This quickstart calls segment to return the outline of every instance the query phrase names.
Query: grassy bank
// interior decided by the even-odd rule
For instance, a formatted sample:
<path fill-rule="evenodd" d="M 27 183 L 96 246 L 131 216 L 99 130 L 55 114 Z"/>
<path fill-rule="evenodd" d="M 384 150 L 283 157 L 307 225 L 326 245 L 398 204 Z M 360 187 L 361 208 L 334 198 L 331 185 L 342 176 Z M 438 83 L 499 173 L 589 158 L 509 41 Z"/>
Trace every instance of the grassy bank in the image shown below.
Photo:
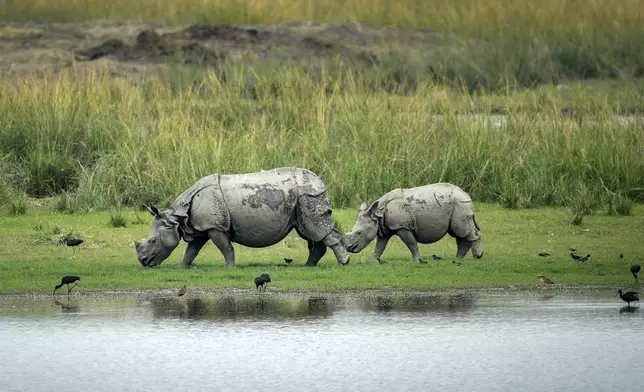
<path fill-rule="evenodd" d="M 339 74 L 337 83 L 323 82 L 301 69 L 267 71 L 252 77 L 231 67 L 224 77 L 214 71 L 188 75 L 185 70 L 135 79 L 116 78 L 104 72 L 71 72 L 19 81 L 3 80 L 0 101 L 0 179 L 16 192 L 4 190 L 0 202 L 12 210 L 16 201 L 25 205 L 24 192 L 31 196 L 59 195 L 57 210 L 70 212 L 133 206 L 153 201 L 166 205 L 201 176 L 212 173 L 239 173 L 290 165 L 309 168 L 323 176 L 335 206 L 342 207 L 373 199 L 391 189 L 441 181 L 453 182 L 468 191 L 477 201 L 500 202 L 507 207 L 572 206 L 587 213 L 608 203 L 624 204 L 623 213 L 642 191 L 644 135 L 638 122 L 618 123 L 615 118 L 621 104 L 634 101 L 642 89 L 636 84 L 611 92 L 616 99 L 608 102 L 602 85 L 585 88 L 550 89 L 469 96 L 429 83 L 412 95 L 403 96 L 366 88 L 352 73 Z M 461 116 L 474 110 L 488 113 L 496 106 L 507 111 L 505 124 L 499 129 L 493 121 Z M 571 117 L 561 116 L 561 109 L 572 104 L 578 113 Z"/>
<path fill-rule="evenodd" d="M 426 28 L 455 33 L 463 37 L 487 41 L 494 46 L 475 44 L 466 49 L 447 52 L 437 57 L 431 64 L 433 76 L 471 87 L 501 88 L 510 83 L 527 86 L 544 82 L 555 82 L 570 78 L 609 78 L 639 77 L 644 75 L 644 57 L 639 49 L 644 42 L 644 18 L 639 0 L 547 0 L 537 3 L 526 0 L 497 1 L 461 0 L 448 2 L 435 0 L 405 0 L 394 2 L 383 0 L 335 0 L 320 2 L 305 0 L 258 0 L 254 1 L 220 0 L 186 0 L 179 2 L 168 0 L 152 0 L 133 2 L 122 0 L 60 0 L 36 1 L 2 0 L 0 4 L 0 19 L 22 21 L 80 22 L 96 19 L 132 19 L 174 24 L 263 24 L 297 20 L 327 23 L 361 22 L 379 26 L 394 26 L 413 29 Z M 413 72 L 423 71 L 423 65 L 415 65 Z M 409 72 L 409 68 L 403 67 L 402 71 Z"/>
<path fill-rule="evenodd" d="M 252 249 L 236 245 L 237 269 L 225 269 L 222 257 L 212 244 L 208 244 L 196 259 L 197 267 L 188 270 L 175 268 L 183 256 L 184 242 L 159 268 L 143 269 L 137 262 L 131 241 L 148 236 L 151 217 L 145 212 L 130 210 L 122 211 L 127 227 L 115 228 L 108 226 L 109 213 L 59 214 L 41 206 L 23 218 L 1 216 L 0 249 L 0 293 L 49 293 L 63 274 L 77 274 L 83 277 L 78 291 L 131 290 L 181 287 L 184 283 L 193 288 L 213 289 L 246 288 L 253 291 L 252 279 L 265 271 L 273 277 L 272 289 L 287 290 L 305 289 L 326 290 L 396 288 L 429 289 L 503 287 L 535 287 L 537 275 L 544 273 L 560 285 L 611 285 L 629 288 L 634 283 L 628 269 L 631 263 L 641 260 L 644 250 L 640 235 L 644 229 L 644 208 L 637 206 L 632 217 L 621 217 L 598 215 L 587 218 L 581 227 L 568 225 L 568 211 L 549 208 L 534 210 L 510 211 L 493 205 L 477 204 L 478 219 L 484 233 L 485 257 L 476 261 L 468 254 L 461 267 L 453 264 L 456 247 L 451 237 L 432 245 L 421 245 L 421 255 L 430 260 L 432 254 L 443 256 L 443 260 L 430 262 L 426 266 L 413 263 L 400 239 L 392 240 L 383 257 L 390 263 L 383 266 L 369 260 L 374 244 L 352 258 L 350 265 L 341 268 L 335 261 L 332 252 L 328 252 L 316 268 L 303 267 L 307 254 L 306 243 L 294 234 L 275 246 L 261 249 Z M 66 232 L 80 233 L 86 239 L 82 249 L 75 253 L 69 248 L 53 243 Z M 338 210 L 333 213 L 345 228 L 351 227 L 355 215 L 355 210 Z M 582 265 L 572 260 L 568 254 L 568 247 L 576 247 L 581 254 L 591 253 L 591 259 Z M 540 251 L 549 251 L 552 255 L 548 258 L 537 257 Z M 284 266 L 283 257 L 294 258 L 291 266 Z M 58 224 L 61 232 L 51 230 Z M 623 259 L 618 258 L 621 251 L 626 255 Z"/>

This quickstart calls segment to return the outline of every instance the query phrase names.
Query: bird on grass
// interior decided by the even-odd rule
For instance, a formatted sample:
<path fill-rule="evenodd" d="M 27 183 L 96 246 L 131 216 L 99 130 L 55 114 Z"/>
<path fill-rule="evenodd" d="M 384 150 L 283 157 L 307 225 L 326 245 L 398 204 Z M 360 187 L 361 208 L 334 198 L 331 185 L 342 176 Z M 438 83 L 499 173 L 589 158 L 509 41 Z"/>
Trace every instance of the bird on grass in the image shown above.
<path fill-rule="evenodd" d="M 538 255 L 541 257 L 547 257 L 551 255 L 547 252 L 540 252 Z"/>
<path fill-rule="evenodd" d="M 641 266 L 638 264 L 634 264 L 630 266 L 630 271 L 633 275 L 636 280 L 638 279 L 638 273 L 640 272 Z"/>
<path fill-rule="evenodd" d="M 254 282 L 258 291 L 260 291 L 260 287 L 264 289 L 264 292 L 266 289 L 266 284 L 272 281 L 271 280 L 269 273 L 265 273 L 254 279 Z"/>
<path fill-rule="evenodd" d="M 568 249 L 572 252 L 576 252 L 578 250 L 574 248 L 570 248 Z"/>
<path fill-rule="evenodd" d="M 621 289 L 619 291 L 618 289 L 618 294 L 623 301 L 627 302 L 627 304 L 630 308 L 630 302 L 639 301 L 638 292 L 629 292 L 623 293 Z"/>
<path fill-rule="evenodd" d="M 65 239 L 65 243 L 68 247 L 72 247 L 73 250 L 84 242 L 83 240 L 79 238 L 75 238 L 71 237 L 72 238 L 67 238 Z"/>
<path fill-rule="evenodd" d="M 464 264 L 461 262 L 452 261 L 454 262 L 451 262 L 457 266 L 461 266 Z"/>
<path fill-rule="evenodd" d="M 619 258 L 622 259 L 624 258 L 624 253 L 620 253 Z"/>
<path fill-rule="evenodd" d="M 288 264 L 292 263 L 293 259 L 288 258 L 284 258 L 284 262 L 287 264 Z"/>
<path fill-rule="evenodd" d="M 188 290 L 186 285 L 184 285 L 179 291 L 177 296 L 181 296 L 186 295 Z"/>
<path fill-rule="evenodd" d="M 443 258 L 439 256 L 433 254 L 432 257 L 434 260 L 440 260 Z"/>
<path fill-rule="evenodd" d="M 60 284 L 55 286 L 55 288 L 52 294 L 55 294 L 56 291 L 64 285 L 67 285 L 68 291 L 68 295 L 69 295 L 72 289 L 77 285 L 76 281 L 80 280 L 80 276 L 64 276 L 61 280 Z M 70 284 L 74 282 L 74 286 L 69 287 L 69 283 Z"/>
<path fill-rule="evenodd" d="M 555 284 L 551 279 L 544 275 L 539 275 L 538 278 L 542 283 L 549 284 Z"/>
<path fill-rule="evenodd" d="M 583 263 L 587 261 L 591 256 L 592 255 L 588 254 L 587 255 L 582 257 L 571 252 L 570 255 L 573 259 L 579 261 Z"/>

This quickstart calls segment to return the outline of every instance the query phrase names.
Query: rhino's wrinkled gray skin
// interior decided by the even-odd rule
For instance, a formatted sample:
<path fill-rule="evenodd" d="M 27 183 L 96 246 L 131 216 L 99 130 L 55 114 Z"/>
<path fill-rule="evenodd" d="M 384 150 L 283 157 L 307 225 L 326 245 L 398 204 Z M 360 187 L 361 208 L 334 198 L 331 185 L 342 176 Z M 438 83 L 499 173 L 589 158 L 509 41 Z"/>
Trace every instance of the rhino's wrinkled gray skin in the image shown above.
<path fill-rule="evenodd" d="M 200 179 L 177 198 L 167 210 L 160 211 L 153 205 L 145 206 L 154 217 L 151 235 L 146 241 L 135 243 L 138 259 L 143 266 L 151 267 L 158 265 L 170 255 L 182 239 L 188 243 L 181 266 L 190 266 L 202 247 L 211 239 L 223 255 L 227 267 L 234 267 L 234 251 L 232 243 L 258 248 L 277 244 L 294 228 L 300 236 L 308 241 L 309 255 L 306 265 L 315 266 L 329 247 L 333 250 L 339 264 L 348 264 L 349 257 L 342 243 L 342 233 L 334 228 L 331 205 L 324 182 L 310 170 L 284 167 L 255 173 L 225 175 L 213 174 Z"/>
<path fill-rule="evenodd" d="M 455 238 L 458 248 L 456 258 L 463 258 L 471 248 L 473 256 L 478 259 L 483 256 L 480 229 L 475 219 L 473 206 L 470 196 L 457 186 L 446 183 L 438 183 L 407 189 L 398 188 L 385 194 L 368 207 L 364 202 L 361 206 L 354 226 L 345 236 L 343 241 L 347 250 L 353 253 L 358 253 L 377 237 L 376 248 L 372 258 L 383 264 L 387 263 L 381 257 L 390 238 L 394 235 L 398 235 L 410 251 L 414 260 L 424 263 L 419 254 L 418 243 L 427 244 L 437 242 L 447 234 Z"/>

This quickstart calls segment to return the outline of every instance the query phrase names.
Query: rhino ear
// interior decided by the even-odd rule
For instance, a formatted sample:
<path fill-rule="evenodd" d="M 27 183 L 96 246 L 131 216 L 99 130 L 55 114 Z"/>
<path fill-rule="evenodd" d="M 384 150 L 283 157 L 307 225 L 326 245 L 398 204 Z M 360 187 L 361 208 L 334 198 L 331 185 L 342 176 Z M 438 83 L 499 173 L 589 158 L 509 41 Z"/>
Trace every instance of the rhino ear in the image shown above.
<path fill-rule="evenodd" d="M 373 219 L 375 220 L 383 218 L 384 214 L 384 206 L 383 208 L 379 208 L 379 202 L 377 199 L 369 208 L 369 216 Z"/>
<path fill-rule="evenodd" d="M 151 203 L 150 206 L 142 205 L 147 211 L 151 214 L 156 217 L 156 216 L 160 215 L 158 208 Z"/>

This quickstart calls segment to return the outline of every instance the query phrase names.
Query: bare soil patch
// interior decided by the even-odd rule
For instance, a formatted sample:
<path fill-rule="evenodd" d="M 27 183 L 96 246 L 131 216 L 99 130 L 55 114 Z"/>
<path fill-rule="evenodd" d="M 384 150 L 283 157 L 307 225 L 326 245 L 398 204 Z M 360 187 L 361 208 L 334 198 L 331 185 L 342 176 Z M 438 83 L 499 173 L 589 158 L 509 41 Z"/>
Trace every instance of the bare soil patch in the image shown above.
<path fill-rule="evenodd" d="M 327 25 L 295 22 L 272 25 L 227 26 L 223 25 L 198 25 L 174 27 L 145 23 L 98 20 L 84 23 L 24 23 L 0 22 L 0 74 L 26 74 L 59 70 L 74 65 L 87 67 L 107 63 L 112 63 L 130 70 L 173 62 L 202 66 L 211 66 L 226 62 L 254 63 L 264 61 L 317 63 L 328 60 L 337 60 L 357 66 L 377 64 L 389 56 L 429 58 L 439 50 L 462 50 L 464 42 L 453 35 L 429 30 L 408 31 L 392 28 L 377 28 L 360 24 Z"/>

